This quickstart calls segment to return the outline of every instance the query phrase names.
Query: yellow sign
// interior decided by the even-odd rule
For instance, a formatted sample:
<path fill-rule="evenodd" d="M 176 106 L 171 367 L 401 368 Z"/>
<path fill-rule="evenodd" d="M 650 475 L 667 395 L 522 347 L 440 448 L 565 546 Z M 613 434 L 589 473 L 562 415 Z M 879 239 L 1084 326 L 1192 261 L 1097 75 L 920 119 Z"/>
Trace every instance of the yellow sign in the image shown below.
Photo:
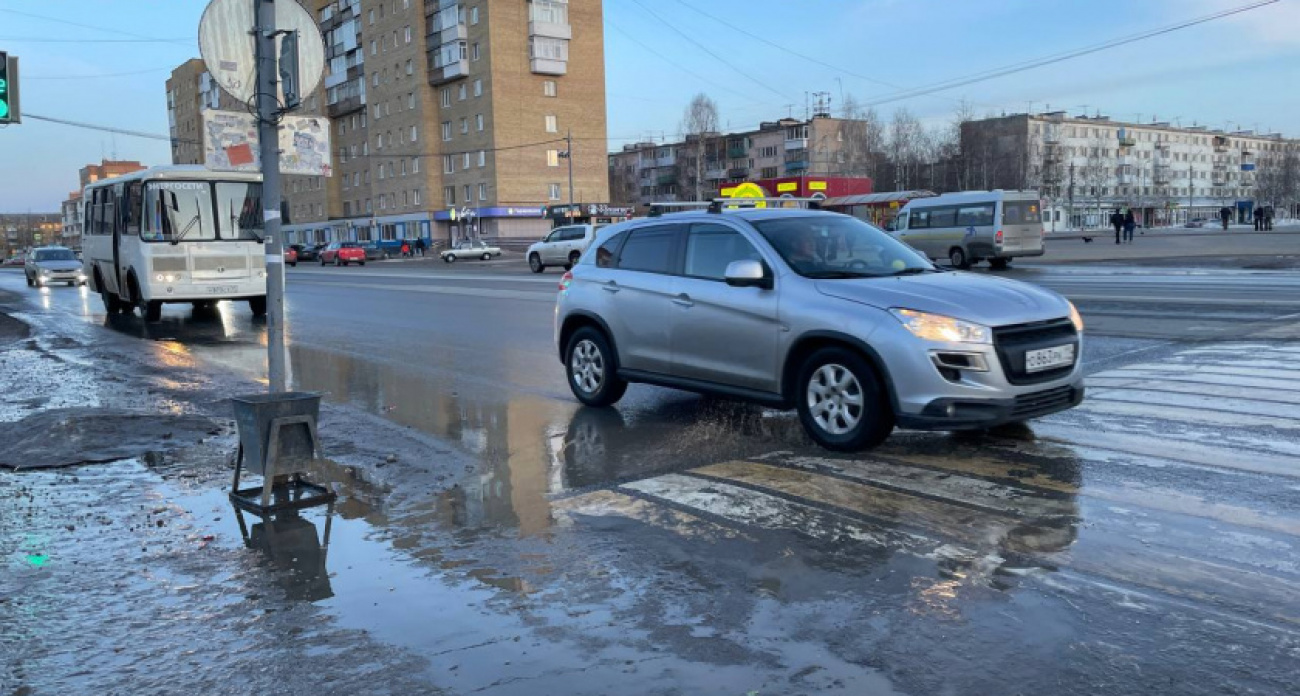
<path fill-rule="evenodd" d="M 725 189 L 722 191 L 723 195 L 732 198 L 765 198 L 768 194 L 763 188 L 752 182 L 744 182 L 729 190 Z M 767 208 L 766 202 L 760 201 L 753 205 L 757 208 Z"/>
<path fill-rule="evenodd" d="M 808 183 L 808 189 L 814 191 L 823 191 L 827 190 L 827 182 L 823 181 L 813 181 Z"/>
<path fill-rule="evenodd" d="M 899 206 L 899 202 L 897 201 L 891 201 L 889 205 L 890 209 L 897 209 Z"/>
<path fill-rule="evenodd" d="M 797 182 L 786 182 L 782 183 L 777 183 L 777 191 L 780 193 L 794 191 L 798 190 L 798 186 Z"/>

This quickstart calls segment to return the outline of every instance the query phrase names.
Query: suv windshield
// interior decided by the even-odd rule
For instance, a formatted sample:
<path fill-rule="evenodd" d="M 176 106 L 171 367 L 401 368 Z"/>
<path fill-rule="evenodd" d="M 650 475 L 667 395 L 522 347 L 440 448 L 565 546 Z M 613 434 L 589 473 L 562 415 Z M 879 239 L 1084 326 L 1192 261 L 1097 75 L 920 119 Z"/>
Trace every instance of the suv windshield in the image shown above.
<path fill-rule="evenodd" d="M 875 227 L 856 218 L 839 215 L 819 215 L 815 216 L 782 218 L 754 221 L 753 225 L 792 268 L 801 275 L 812 278 L 847 278 L 892 276 L 935 271 L 934 266 L 910 247 Z"/>
<path fill-rule="evenodd" d="M 41 250 L 34 252 L 33 260 L 37 262 L 48 261 L 69 261 L 76 260 L 73 251 L 66 249 L 53 249 L 49 250 Z"/>

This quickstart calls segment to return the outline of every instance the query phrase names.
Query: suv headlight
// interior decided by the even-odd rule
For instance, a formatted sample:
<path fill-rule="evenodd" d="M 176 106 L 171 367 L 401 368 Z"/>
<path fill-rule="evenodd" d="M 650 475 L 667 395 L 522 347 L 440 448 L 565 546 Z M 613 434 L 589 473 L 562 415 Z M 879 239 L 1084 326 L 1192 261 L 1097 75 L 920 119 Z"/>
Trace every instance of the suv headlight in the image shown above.
<path fill-rule="evenodd" d="M 1067 300 L 1069 307 L 1069 317 L 1077 332 L 1083 332 L 1084 328 L 1084 322 L 1081 315 L 1073 303 Z"/>
<path fill-rule="evenodd" d="M 890 311 L 908 330 L 921 339 L 938 342 L 954 342 L 988 344 L 992 344 L 992 333 L 990 329 L 982 325 L 945 316 L 912 310 L 895 308 Z"/>

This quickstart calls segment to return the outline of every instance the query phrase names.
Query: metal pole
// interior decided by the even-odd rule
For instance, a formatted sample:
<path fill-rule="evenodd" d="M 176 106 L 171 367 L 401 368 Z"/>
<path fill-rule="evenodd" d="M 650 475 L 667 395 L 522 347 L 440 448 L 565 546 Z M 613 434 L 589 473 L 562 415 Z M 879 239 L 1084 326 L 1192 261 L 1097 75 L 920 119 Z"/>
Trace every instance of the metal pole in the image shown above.
<path fill-rule="evenodd" d="M 267 325 L 269 388 L 270 393 L 287 391 L 284 321 L 284 278 L 283 247 L 280 236 L 281 214 L 281 189 L 279 165 L 277 76 L 275 34 L 275 0 L 256 0 L 256 32 L 257 82 L 256 99 L 259 122 L 258 131 L 263 182 L 262 189 L 265 252 L 267 275 Z"/>
<path fill-rule="evenodd" d="M 573 150 L 571 133 L 571 129 L 566 131 L 566 141 L 568 169 L 569 205 L 569 215 L 573 215 L 574 196 L 573 175 Z"/>

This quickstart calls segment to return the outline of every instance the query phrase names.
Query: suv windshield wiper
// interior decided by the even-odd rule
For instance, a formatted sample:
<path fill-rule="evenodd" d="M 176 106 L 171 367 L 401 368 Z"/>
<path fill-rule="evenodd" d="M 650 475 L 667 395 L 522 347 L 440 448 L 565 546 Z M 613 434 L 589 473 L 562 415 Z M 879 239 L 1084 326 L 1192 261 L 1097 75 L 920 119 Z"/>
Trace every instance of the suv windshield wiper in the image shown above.
<path fill-rule="evenodd" d="M 865 272 L 842 270 L 828 270 L 805 273 L 805 277 L 812 279 L 845 279 L 872 278 L 883 277 L 883 274 Z"/>
<path fill-rule="evenodd" d="M 915 275 L 924 273 L 939 272 L 943 272 L 942 269 L 921 267 L 910 267 L 892 273 L 891 276 L 900 276 Z"/>

